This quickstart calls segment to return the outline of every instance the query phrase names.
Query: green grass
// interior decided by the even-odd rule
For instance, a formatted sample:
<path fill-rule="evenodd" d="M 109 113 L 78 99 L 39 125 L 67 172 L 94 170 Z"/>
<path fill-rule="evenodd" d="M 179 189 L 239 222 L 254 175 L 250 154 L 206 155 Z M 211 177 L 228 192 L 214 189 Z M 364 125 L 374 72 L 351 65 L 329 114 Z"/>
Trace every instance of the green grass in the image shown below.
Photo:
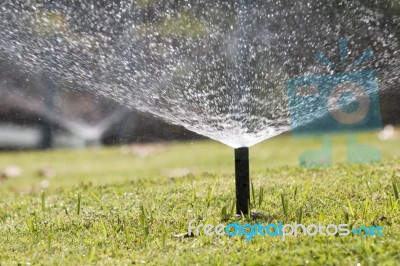
<path fill-rule="evenodd" d="M 321 141 L 313 139 L 296 140 L 287 135 L 271 139 L 251 148 L 252 208 L 259 218 L 240 222 L 284 223 L 323 224 L 378 225 L 384 228 L 383 237 L 349 236 L 290 236 L 284 241 L 279 237 L 256 237 L 249 242 L 242 237 L 210 237 L 203 234 L 196 237 L 179 238 L 174 236 L 187 231 L 188 222 L 193 219 L 203 223 L 226 224 L 236 221 L 233 217 L 232 208 L 234 200 L 233 150 L 212 141 L 201 141 L 190 143 L 173 143 L 165 145 L 144 157 L 123 152 L 120 148 L 81 150 L 61 150 L 48 152 L 0 153 L 0 170 L 13 164 L 24 170 L 21 177 L 5 179 L 0 185 L 0 265 L 115 265 L 148 264 L 158 265 L 195 264 L 223 265 L 227 264 L 260 265 L 322 265 L 400 265 L 400 205 L 399 198 L 400 178 L 400 140 L 380 142 L 373 133 L 360 135 L 357 141 L 380 148 L 382 155 L 382 162 L 372 164 L 346 164 L 346 140 L 343 136 L 334 138 L 334 167 L 321 169 L 308 169 L 299 167 L 297 157 L 306 150 L 319 148 Z M 53 177 L 41 177 L 36 173 L 43 167 L 51 167 L 57 174 Z M 48 183 L 48 188 L 43 188 L 43 180 Z"/>

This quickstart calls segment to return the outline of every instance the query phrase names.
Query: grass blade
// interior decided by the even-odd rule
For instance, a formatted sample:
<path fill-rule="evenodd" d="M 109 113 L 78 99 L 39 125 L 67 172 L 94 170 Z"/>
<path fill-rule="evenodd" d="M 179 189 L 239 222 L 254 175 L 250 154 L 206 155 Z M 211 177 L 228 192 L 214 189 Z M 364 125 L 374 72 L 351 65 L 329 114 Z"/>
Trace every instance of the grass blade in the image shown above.
<path fill-rule="evenodd" d="M 228 219 L 227 208 L 226 206 L 223 206 L 221 210 L 221 219 L 222 221 L 226 221 Z"/>
<path fill-rule="evenodd" d="M 394 180 L 392 184 L 393 185 L 393 189 L 395 198 L 397 201 L 400 201 L 399 196 L 399 194 L 397 186 Z"/>
<path fill-rule="evenodd" d="M 283 193 L 281 193 L 281 200 L 283 211 L 286 217 L 288 217 L 288 204 Z"/>
<path fill-rule="evenodd" d="M 41 203 L 42 211 L 45 212 L 46 206 L 45 197 L 45 193 L 46 192 L 42 191 L 41 196 Z"/>
<path fill-rule="evenodd" d="M 81 196 L 79 193 L 78 197 L 77 208 L 77 215 L 80 215 L 81 207 Z"/>
<path fill-rule="evenodd" d="M 105 205 L 101 199 L 94 193 L 90 193 L 93 198 L 98 202 L 103 210 L 107 209 L 106 205 Z"/>
<path fill-rule="evenodd" d="M 352 206 L 348 198 L 347 201 L 350 213 L 354 218 L 355 214 L 353 210 Z"/>
<path fill-rule="evenodd" d="M 147 237 L 149 234 L 148 225 L 147 227 L 146 218 L 145 211 L 143 206 L 141 206 L 140 209 L 140 213 L 139 218 L 140 224 L 142 228 L 143 232 L 145 238 L 148 238 Z"/>
<path fill-rule="evenodd" d="M 232 202 L 230 214 L 232 218 L 233 217 L 235 213 L 235 204 L 236 206 L 235 201 L 234 199 Z"/>
<path fill-rule="evenodd" d="M 264 196 L 264 191 L 263 187 L 260 187 L 259 194 L 258 203 L 258 207 L 260 208 L 263 202 Z"/>
<path fill-rule="evenodd" d="M 208 205 L 210 204 L 213 198 L 215 189 L 219 180 L 217 179 L 216 179 L 211 190 L 209 191 L 208 200 Z"/>
<path fill-rule="evenodd" d="M 302 224 L 300 223 L 302 223 L 303 215 L 303 208 L 301 207 L 298 212 L 297 219 L 298 223 Z"/>
<path fill-rule="evenodd" d="M 252 180 L 250 180 L 251 188 L 252 198 L 253 199 L 249 201 L 254 203 L 253 204 L 255 207 L 256 205 L 255 199 L 256 201 L 254 186 Z"/>

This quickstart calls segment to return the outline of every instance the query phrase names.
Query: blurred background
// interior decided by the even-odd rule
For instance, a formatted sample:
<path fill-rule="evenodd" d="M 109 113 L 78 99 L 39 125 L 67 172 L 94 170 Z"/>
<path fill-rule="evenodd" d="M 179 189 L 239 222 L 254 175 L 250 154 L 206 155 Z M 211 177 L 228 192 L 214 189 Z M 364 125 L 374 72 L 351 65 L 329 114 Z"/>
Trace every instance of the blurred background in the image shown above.
<path fill-rule="evenodd" d="M 103 145 L 115 145 L 127 143 L 150 142 L 155 142 L 171 140 L 181 140 L 202 138 L 200 136 L 187 130 L 182 127 L 171 125 L 149 115 L 125 108 L 110 100 L 94 96 L 90 93 L 66 91 L 48 84 L 43 84 L 43 80 L 37 77 L 31 77 L 18 73 L 18 69 L 10 67 L 10 62 L 0 61 L 2 74 L 0 84 L 0 150 L 17 150 L 63 148 L 79 148 Z"/>

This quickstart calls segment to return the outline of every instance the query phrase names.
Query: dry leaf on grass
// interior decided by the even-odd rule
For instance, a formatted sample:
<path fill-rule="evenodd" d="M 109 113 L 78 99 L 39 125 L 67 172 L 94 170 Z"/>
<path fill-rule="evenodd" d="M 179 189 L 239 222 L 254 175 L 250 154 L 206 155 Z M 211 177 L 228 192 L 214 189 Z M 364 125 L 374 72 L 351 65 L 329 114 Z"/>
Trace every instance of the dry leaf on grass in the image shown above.
<path fill-rule="evenodd" d="M 54 169 L 50 167 L 42 167 L 44 168 L 40 168 L 37 172 L 37 175 L 40 177 L 51 178 L 56 176 L 56 172 L 55 169 Z"/>

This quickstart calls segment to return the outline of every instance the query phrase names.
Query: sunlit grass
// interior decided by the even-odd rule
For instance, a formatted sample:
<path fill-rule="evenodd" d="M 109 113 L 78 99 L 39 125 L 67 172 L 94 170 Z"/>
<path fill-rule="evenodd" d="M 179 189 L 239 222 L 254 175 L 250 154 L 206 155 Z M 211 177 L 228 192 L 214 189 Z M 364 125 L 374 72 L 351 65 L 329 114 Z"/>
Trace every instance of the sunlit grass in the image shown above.
<path fill-rule="evenodd" d="M 400 176 L 400 140 L 380 142 L 373 132 L 358 137 L 359 142 L 377 147 L 382 153 L 382 162 L 371 164 L 347 164 L 346 136 L 333 138 L 334 167 L 321 169 L 306 169 L 298 166 L 298 156 L 305 151 L 321 147 L 321 139 L 293 139 L 290 135 L 274 138 L 251 148 L 252 210 L 259 218 L 250 222 L 319 223 L 347 223 L 352 226 L 379 225 L 384 228 L 384 237 L 345 236 L 306 236 L 289 237 L 284 241 L 278 237 L 256 237 L 249 242 L 242 237 L 211 237 L 204 235 L 185 238 L 175 236 L 187 231 L 188 222 L 193 219 L 203 223 L 226 224 L 234 221 L 234 197 L 233 150 L 212 141 L 205 141 L 127 148 L 118 147 L 101 149 L 19 153 L 4 153 L 0 155 L 0 170 L 13 165 L 23 170 L 22 176 L 3 180 L 0 189 L 0 264 L 95 265 L 126 265 L 134 263 L 167 264 L 242 264 L 251 265 L 268 264 L 281 265 L 326 264 L 375 265 L 379 264 L 396 265 L 400 260 L 400 205 L 399 198 Z M 51 169 L 55 176 L 39 174 L 43 167 Z"/>

